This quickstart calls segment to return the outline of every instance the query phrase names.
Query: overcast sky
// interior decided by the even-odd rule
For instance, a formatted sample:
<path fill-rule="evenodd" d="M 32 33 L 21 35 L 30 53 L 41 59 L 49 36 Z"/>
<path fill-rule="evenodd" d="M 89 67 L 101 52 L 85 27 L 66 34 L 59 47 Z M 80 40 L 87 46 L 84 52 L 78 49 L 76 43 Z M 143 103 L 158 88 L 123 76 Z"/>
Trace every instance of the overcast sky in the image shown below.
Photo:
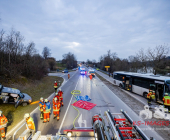
<path fill-rule="evenodd" d="M 57 59 L 62 59 L 62 55 L 69 52 L 69 51 L 75 54 L 78 60 L 94 59 L 98 60 L 100 56 L 104 54 L 109 50 L 117 53 L 119 58 L 126 58 L 130 55 L 134 55 L 142 47 L 146 49 L 149 47 L 153 48 L 158 45 L 167 44 L 170 46 L 170 0 L 0 0 L 0 29 L 4 29 L 7 33 L 12 28 L 20 32 L 25 38 L 25 43 L 32 41 L 36 44 L 36 48 L 41 55 L 44 46 L 50 47 L 52 56 Z"/>

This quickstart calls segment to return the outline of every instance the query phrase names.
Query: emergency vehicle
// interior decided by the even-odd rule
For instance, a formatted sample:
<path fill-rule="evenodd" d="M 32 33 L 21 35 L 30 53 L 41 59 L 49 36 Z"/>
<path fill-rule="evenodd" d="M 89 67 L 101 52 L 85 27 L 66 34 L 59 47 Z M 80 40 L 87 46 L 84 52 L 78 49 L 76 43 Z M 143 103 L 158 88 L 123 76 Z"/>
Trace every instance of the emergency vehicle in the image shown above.
<path fill-rule="evenodd" d="M 21 93 L 20 90 L 14 88 L 4 87 L 4 86 L 0 84 L 0 103 L 8 103 L 15 104 L 15 107 L 18 107 L 18 105 L 22 105 L 25 106 L 31 103 L 32 102 L 32 98 L 27 94 L 25 93 Z"/>
<path fill-rule="evenodd" d="M 95 70 L 91 69 L 89 70 L 88 71 L 88 75 L 93 75 L 91 76 L 95 77 Z"/>
<path fill-rule="evenodd" d="M 56 135 L 43 135 L 42 136 L 41 131 L 37 131 L 34 135 L 29 132 L 31 131 L 26 129 L 19 137 L 18 140 L 67 140 L 154 140 L 154 138 L 152 137 L 147 137 L 143 131 L 135 124 L 134 125 L 133 121 L 125 111 L 121 110 L 121 113 L 112 113 L 108 110 L 107 112 L 106 110 L 103 117 L 101 114 L 95 114 L 92 118 L 91 123 L 91 127 L 75 127 L 71 129 L 68 129 L 64 130 L 64 134 L 56 133 Z M 15 134 L 12 139 L 15 140 Z M 13 133 L 16 134 L 16 133 L 17 132 Z"/>

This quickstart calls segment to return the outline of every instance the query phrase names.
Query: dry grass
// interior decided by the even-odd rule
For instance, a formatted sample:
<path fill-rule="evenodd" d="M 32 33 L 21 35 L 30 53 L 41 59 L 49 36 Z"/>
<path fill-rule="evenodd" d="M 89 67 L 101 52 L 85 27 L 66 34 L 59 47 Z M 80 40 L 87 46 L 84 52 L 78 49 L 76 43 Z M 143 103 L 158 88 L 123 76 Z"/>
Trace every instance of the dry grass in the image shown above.
<path fill-rule="evenodd" d="M 64 78 L 53 76 L 49 76 L 45 77 L 41 80 L 40 81 L 36 81 L 28 82 L 23 85 L 19 84 L 14 84 L 11 86 L 17 88 L 21 90 L 21 92 L 29 94 L 32 97 L 33 101 L 33 102 L 39 100 L 40 97 L 42 97 L 46 98 L 51 95 L 54 91 L 53 85 L 54 81 L 60 82 L 62 85 L 63 79 Z M 19 122 L 23 119 L 25 113 L 29 113 L 33 111 L 38 105 L 39 104 L 34 104 L 23 107 L 24 106 L 18 106 L 18 108 L 16 108 L 15 109 L 14 104 L 1 104 L 0 106 L 0 110 L 2 110 L 4 115 L 7 117 L 9 122 L 8 131 L 13 127 Z M 8 85 L 3 85 L 6 86 Z"/>

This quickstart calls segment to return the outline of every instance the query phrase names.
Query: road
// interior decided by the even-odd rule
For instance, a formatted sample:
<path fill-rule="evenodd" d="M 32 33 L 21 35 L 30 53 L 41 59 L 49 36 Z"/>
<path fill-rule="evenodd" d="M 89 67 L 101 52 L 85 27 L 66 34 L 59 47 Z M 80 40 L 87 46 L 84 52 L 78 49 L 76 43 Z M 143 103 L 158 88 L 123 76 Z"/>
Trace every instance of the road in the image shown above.
<path fill-rule="evenodd" d="M 51 115 L 50 122 L 48 123 L 42 123 L 42 120 L 39 119 L 39 110 L 37 109 L 30 115 L 34 118 L 36 129 L 37 130 L 42 132 L 42 134 L 51 134 L 55 135 L 58 132 L 63 132 L 63 130 L 67 129 L 71 129 L 73 126 L 73 122 L 77 115 L 77 111 L 70 105 L 76 101 L 74 97 L 72 96 L 70 92 L 75 89 L 81 91 L 81 95 L 87 95 L 92 99 L 91 102 L 97 104 L 94 108 L 89 111 L 81 109 L 79 109 L 80 113 L 81 115 L 82 113 L 82 120 L 85 120 L 86 123 L 80 124 L 76 121 L 75 125 L 79 128 L 79 125 L 84 126 L 91 127 L 91 119 L 93 115 L 97 113 L 101 113 L 103 115 L 105 111 L 109 109 L 110 111 L 115 113 L 119 113 L 121 109 L 125 110 L 134 121 L 140 121 L 144 123 L 137 114 L 136 114 L 109 89 L 100 79 L 96 77 L 91 80 L 87 77 L 83 75 L 80 75 L 78 71 L 70 73 L 72 77 L 68 80 L 67 79 L 67 74 L 64 74 L 60 75 L 53 73 L 49 75 L 54 75 L 62 76 L 65 79 L 63 84 L 61 88 L 64 92 L 63 96 L 64 100 L 64 105 L 61 109 L 60 118 L 60 120 L 53 119 L 53 115 Z M 155 131 L 151 130 L 146 130 L 150 127 L 143 125 L 138 126 L 145 131 L 143 132 L 149 137 L 153 137 L 157 139 L 158 140 L 162 140 L 162 136 L 161 138 Z M 17 138 L 20 134 L 22 132 L 26 129 L 24 124 L 23 127 L 17 133 L 15 138 Z M 53 95 L 49 98 L 52 102 L 52 99 L 54 95 Z M 14 131 L 7 135 L 13 135 Z M 23 123 L 19 124 L 22 125 Z"/>

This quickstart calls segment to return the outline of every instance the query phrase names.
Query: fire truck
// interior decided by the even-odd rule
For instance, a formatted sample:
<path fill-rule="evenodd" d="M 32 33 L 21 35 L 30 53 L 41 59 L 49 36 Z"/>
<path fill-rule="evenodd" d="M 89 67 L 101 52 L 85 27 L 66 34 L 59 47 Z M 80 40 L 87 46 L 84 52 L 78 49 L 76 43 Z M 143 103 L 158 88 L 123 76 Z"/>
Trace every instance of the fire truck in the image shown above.
<path fill-rule="evenodd" d="M 41 135 L 41 131 L 37 131 L 33 136 L 27 129 L 22 135 L 19 136 L 19 140 L 67 140 L 154 140 L 154 137 L 148 138 L 138 126 L 133 124 L 133 121 L 125 111 L 121 110 L 121 112 L 119 113 L 112 113 L 108 110 L 106 111 L 105 112 L 103 117 L 102 114 L 96 114 L 92 116 L 91 123 L 91 127 L 75 127 L 71 129 L 65 130 L 64 129 L 64 134 L 56 134 L 55 136 L 49 135 Z"/>

